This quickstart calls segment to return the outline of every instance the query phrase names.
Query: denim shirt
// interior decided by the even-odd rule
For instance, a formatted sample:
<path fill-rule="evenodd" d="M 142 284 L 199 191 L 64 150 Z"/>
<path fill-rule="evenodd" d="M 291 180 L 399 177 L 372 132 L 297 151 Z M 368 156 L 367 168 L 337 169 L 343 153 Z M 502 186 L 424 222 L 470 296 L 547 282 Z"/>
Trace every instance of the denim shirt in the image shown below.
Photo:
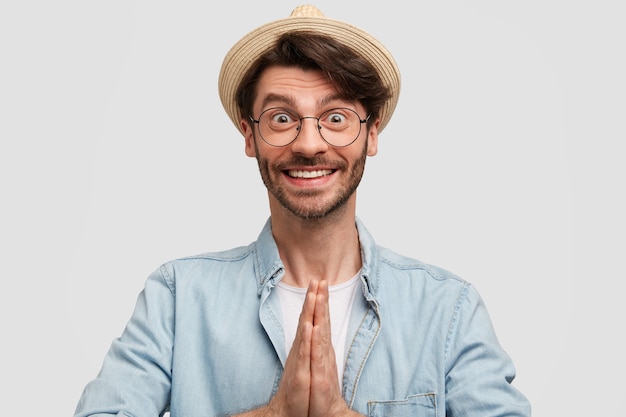
<path fill-rule="evenodd" d="M 228 416 L 266 405 L 277 389 L 288 353 L 285 348 L 281 311 L 274 288 L 284 275 L 284 268 L 272 235 L 270 218 L 255 242 L 246 247 L 180 259 L 164 264 L 149 277 L 123 334 L 113 342 L 97 377 L 86 386 L 76 409 L 76 416 L 109 416 L 156 417 L 169 410 L 172 417 Z M 513 364 L 498 342 L 484 304 L 473 286 L 449 272 L 397 254 L 376 244 L 361 222 L 357 219 L 363 264 L 361 272 L 362 297 L 358 297 L 353 308 L 346 344 L 346 361 L 342 390 L 343 397 L 351 409 L 370 417 L 530 416 L 530 406 L 526 398 L 511 385 L 515 372 Z"/>

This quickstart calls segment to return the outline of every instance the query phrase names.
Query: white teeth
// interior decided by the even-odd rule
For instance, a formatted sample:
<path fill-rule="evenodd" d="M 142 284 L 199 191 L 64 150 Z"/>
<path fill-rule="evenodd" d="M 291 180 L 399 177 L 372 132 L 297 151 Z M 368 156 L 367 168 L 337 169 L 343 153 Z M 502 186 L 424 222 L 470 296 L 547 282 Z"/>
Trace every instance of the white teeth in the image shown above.
<path fill-rule="evenodd" d="M 315 178 L 320 177 L 331 174 L 333 170 L 329 170 L 328 169 L 324 170 L 309 171 L 295 170 L 289 170 L 288 172 L 289 176 L 299 178 Z"/>

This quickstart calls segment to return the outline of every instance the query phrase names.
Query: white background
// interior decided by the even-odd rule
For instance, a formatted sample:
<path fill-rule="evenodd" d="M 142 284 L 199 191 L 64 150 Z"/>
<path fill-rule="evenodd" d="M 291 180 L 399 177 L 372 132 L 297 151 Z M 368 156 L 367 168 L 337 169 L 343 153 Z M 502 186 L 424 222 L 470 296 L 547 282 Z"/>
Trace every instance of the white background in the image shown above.
<path fill-rule="evenodd" d="M 316 3 L 326 15 L 354 23 L 376 35 L 395 55 L 404 77 L 397 113 L 380 138 L 379 155 L 370 159 L 359 194 L 359 213 L 381 245 L 451 270 L 475 284 L 485 299 L 501 342 L 518 366 L 517 386 L 532 400 L 535 416 L 622 416 L 626 341 L 624 334 L 625 172 L 623 143 L 626 138 L 625 14 L 620 1 L 510 1 L 434 2 L 321 0 Z M 269 21 L 287 16 L 298 3 L 290 1 L 211 2 L 207 1 L 24 1 L 3 2 L 0 8 L 0 183 L 1 187 L 0 250 L 2 269 L 0 304 L 3 415 L 71 415 L 84 385 L 95 376 L 111 341 L 121 333 L 148 274 L 171 258 L 246 244 L 255 239 L 269 212 L 254 160 L 245 157 L 241 138 L 223 111 L 217 95 L 217 77 L 222 58 L 233 43 L 250 30 Z"/>

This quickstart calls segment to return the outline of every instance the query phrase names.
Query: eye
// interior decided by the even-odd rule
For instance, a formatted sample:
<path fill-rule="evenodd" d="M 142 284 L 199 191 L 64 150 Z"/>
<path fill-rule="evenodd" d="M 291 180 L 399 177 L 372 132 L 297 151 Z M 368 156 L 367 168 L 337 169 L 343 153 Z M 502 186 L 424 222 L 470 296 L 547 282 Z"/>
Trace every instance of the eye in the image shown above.
<path fill-rule="evenodd" d="M 356 117 L 358 120 L 358 115 L 349 109 L 339 108 L 334 108 L 336 109 L 331 109 L 323 113 L 320 117 L 320 125 L 324 127 L 325 129 L 335 131 L 343 131 L 350 128 L 355 122 Z"/>
<path fill-rule="evenodd" d="M 300 118 L 292 112 L 283 108 L 270 108 L 263 112 L 260 117 L 260 124 L 263 129 L 269 129 L 275 131 L 282 131 L 287 130 L 299 125 Z"/>
<path fill-rule="evenodd" d="M 297 120 L 296 119 L 292 114 L 283 110 L 284 111 L 277 111 L 271 114 L 271 122 L 275 124 L 279 124 L 292 123 Z"/>
<path fill-rule="evenodd" d="M 332 124 L 341 124 L 345 123 L 346 119 L 346 115 L 336 112 L 330 112 L 325 116 L 324 121 L 324 122 Z"/>

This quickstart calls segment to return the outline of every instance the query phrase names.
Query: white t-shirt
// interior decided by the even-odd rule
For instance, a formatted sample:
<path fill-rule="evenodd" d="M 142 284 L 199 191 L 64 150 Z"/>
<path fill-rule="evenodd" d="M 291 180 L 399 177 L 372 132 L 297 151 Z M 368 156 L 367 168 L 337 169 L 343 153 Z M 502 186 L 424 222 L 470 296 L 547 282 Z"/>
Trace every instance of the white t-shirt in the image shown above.
<path fill-rule="evenodd" d="M 360 280 L 360 272 L 351 279 L 341 284 L 329 287 L 329 307 L 331 319 L 331 333 L 332 343 L 335 351 L 339 382 L 341 387 L 345 363 L 345 351 L 348 328 L 352 309 Z M 285 340 L 287 352 L 290 352 L 295 336 L 298 322 L 306 294 L 308 288 L 298 288 L 279 282 L 276 287 L 277 292 L 281 306 L 284 320 Z"/>

